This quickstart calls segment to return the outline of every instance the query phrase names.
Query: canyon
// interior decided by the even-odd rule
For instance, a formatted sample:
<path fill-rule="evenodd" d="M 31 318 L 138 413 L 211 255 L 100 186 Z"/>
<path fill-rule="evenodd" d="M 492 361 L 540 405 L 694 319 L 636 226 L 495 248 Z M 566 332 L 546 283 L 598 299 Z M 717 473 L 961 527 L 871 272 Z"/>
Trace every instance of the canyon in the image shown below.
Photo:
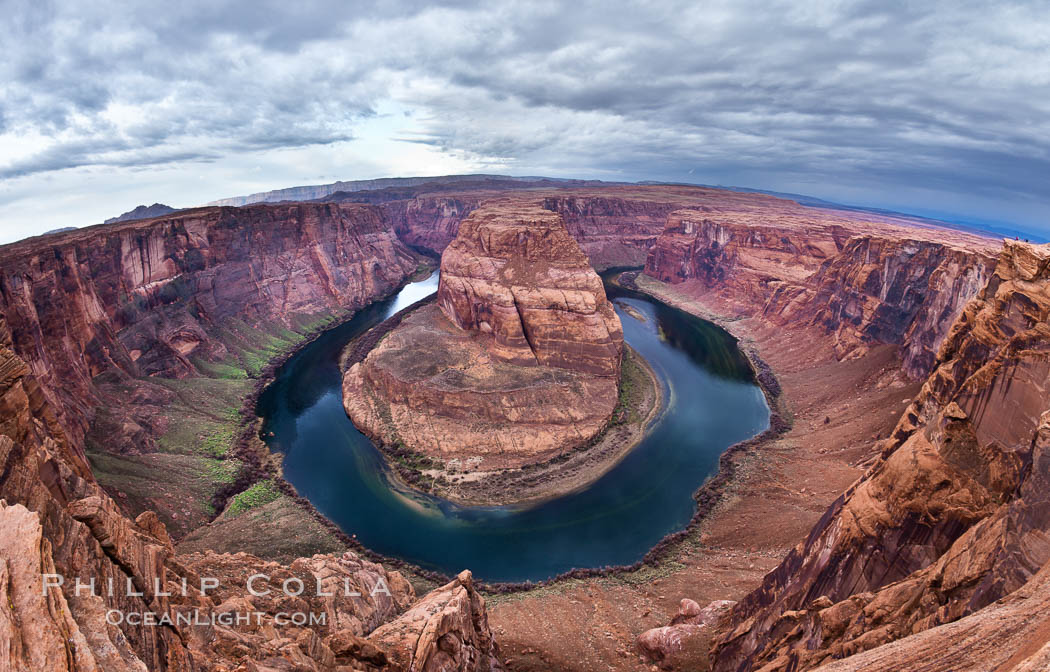
<path fill-rule="evenodd" d="M 0 526 L 5 542 L 0 549 L 0 654 L 9 669 L 391 669 L 546 670 L 550 669 L 881 670 L 1044 669 L 1050 634 L 1032 606 L 1047 601 L 1046 400 L 1050 252 L 1046 247 L 987 238 L 890 215 L 812 208 L 771 196 L 686 186 L 536 185 L 510 190 L 480 178 L 467 186 L 402 185 L 397 193 L 309 202 L 206 207 L 29 239 L 0 248 Z M 505 305 L 466 291 L 491 240 L 479 225 L 492 204 L 558 221 L 593 268 L 645 267 L 633 280 L 640 291 L 722 325 L 777 376 L 759 375 L 784 426 L 724 455 L 719 483 L 698 492 L 703 518 L 663 546 L 653 565 L 506 595 L 488 594 L 469 572 L 444 579 L 370 555 L 281 485 L 279 466 L 260 448 L 250 399 L 283 356 L 305 340 L 397 288 L 439 253 L 449 256 L 448 280 L 426 318 L 481 337 L 510 361 L 529 352 L 560 363 L 558 339 L 520 337 Z M 109 625 L 109 609 L 157 613 L 262 611 L 258 628 Z M 363 597 L 259 598 L 244 591 L 243 577 L 256 573 L 333 584 L 348 576 Z M 42 574 L 130 581 L 140 596 L 77 595 L 71 581 L 40 594 Z M 274 616 L 291 608 L 331 615 L 323 628 L 279 625 Z M 602 354 L 579 358 L 590 374 L 611 374 L 608 340 L 583 331 Z M 222 576 L 220 590 L 167 596 L 158 587 Z M 302 532 L 278 545 L 268 515 Z M 390 595 L 371 593 L 381 578 Z"/>
<path fill-rule="evenodd" d="M 591 440 L 608 425 L 617 403 L 623 340 L 622 327 L 595 272 L 557 214 L 541 208 L 493 202 L 472 211 L 442 255 L 437 302 L 405 317 L 363 360 L 347 370 L 343 384 L 344 407 L 357 426 L 384 445 L 398 445 L 430 457 L 467 463 L 480 472 L 519 467 L 552 459 Z"/>

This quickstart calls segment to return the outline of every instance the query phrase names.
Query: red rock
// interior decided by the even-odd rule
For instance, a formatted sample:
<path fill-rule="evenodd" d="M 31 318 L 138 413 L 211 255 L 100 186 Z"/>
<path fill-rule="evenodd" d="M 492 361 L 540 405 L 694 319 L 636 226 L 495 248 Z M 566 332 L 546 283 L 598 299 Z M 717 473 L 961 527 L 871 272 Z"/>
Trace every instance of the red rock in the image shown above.
<path fill-rule="evenodd" d="M 386 445 L 398 445 L 442 459 L 482 460 L 473 469 L 504 468 L 542 461 L 588 441 L 605 427 L 616 405 L 623 330 L 596 274 L 555 213 L 533 207 L 501 202 L 480 207 L 460 226 L 457 238 L 443 253 L 437 302 L 408 316 L 361 362 L 351 367 L 344 376 L 343 395 L 345 410 L 361 429 Z"/>
<path fill-rule="evenodd" d="M 471 573 L 465 570 L 458 575 L 455 580 L 433 591 L 395 620 L 382 626 L 369 636 L 368 640 L 390 652 L 391 660 L 405 670 L 435 671 L 442 670 L 454 670 L 466 672 L 498 672 L 504 669 L 498 657 L 498 649 L 488 625 L 484 599 L 475 589 Z"/>
<path fill-rule="evenodd" d="M 100 396 L 91 379 L 103 371 L 118 371 L 127 376 L 183 377 L 197 374 L 193 359 L 219 359 L 228 356 L 223 329 L 229 320 L 240 319 L 257 326 L 272 322 L 288 326 L 295 316 L 359 308 L 402 283 L 417 266 L 416 258 L 397 238 L 377 207 L 351 204 L 296 204 L 186 210 L 157 219 L 98 226 L 0 247 L 0 338 L 28 365 L 73 438 L 82 439 Z"/>
<path fill-rule="evenodd" d="M 724 300 L 727 312 L 749 316 L 758 314 L 770 323 L 797 328 L 814 327 L 829 336 L 839 358 L 862 355 L 872 343 L 903 345 L 903 369 L 907 375 L 920 379 L 927 375 L 949 326 L 985 283 L 995 260 L 991 241 L 968 235 L 902 227 L 895 222 L 871 221 L 862 226 L 835 211 L 812 210 L 774 199 L 761 208 L 741 204 L 716 210 L 679 210 L 670 215 L 646 262 L 646 274 L 670 284 L 696 279 Z"/>
<path fill-rule="evenodd" d="M 648 661 L 657 663 L 666 669 L 690 669 L 699 672 L 710 670 L 709 651 L 714 636 L 727 617 L 735 602 L 729 601 L 715 601 L 703 609 L 694 601 L 687 598 L 681 601 L 679 612 L 672 621 L 671 625 L 647 630 L 638 637 L 637 646 Z"/>
<path fill-rule="evenodd" d="M 443 253 L 437 303 L 446 317 L 459 328 L 491 337 L 490 351 L 498 358 L 517 364 L 537 364 L 606 376 L 618 376 L 622 349 L 622 328 L 598 277 L 574 240 L 568 234 L 559 216 L 544 209 L 508 204 L 489 205 L 476 211 L 461 225 L 456 239 Z"/>
<path fill-rule="evenodd" d="M 900 421 L 879 462 L 833 504 L 807 538 L 734 609 L 732 626 L 717 645 L 715 670 L 808 669 L 967 616 L 1024 586 L 1050 559 L 1050 452 L 1050 406 L 1047 385 L 1050 375 L 1050 273 L 1050 248 L 1007 242 L 987 285 L 963 310 L 943 342 L 933 372 Z"/>

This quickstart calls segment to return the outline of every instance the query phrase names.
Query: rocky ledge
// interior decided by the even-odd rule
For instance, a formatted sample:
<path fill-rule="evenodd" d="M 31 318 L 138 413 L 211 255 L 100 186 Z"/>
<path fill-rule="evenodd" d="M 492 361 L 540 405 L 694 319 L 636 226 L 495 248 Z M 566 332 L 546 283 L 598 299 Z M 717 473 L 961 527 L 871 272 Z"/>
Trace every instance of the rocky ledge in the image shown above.
<path fill-rule="evenodd" d="M 501 202 L 483 205 L 461 224 L 457 237 L 443 253 L 437 303 L 410 314 L 366 358 L 346 371 L 343 384 L 344 406 L 356 425 L 379 442 L 446 460 L 457 460 L 472 470 L 513 468 L 545 461 L 591 440 L 607 425 L 616 407 L 623 344 L 622 327 L 593 268 L 556 213 L 515 203 Z"/>

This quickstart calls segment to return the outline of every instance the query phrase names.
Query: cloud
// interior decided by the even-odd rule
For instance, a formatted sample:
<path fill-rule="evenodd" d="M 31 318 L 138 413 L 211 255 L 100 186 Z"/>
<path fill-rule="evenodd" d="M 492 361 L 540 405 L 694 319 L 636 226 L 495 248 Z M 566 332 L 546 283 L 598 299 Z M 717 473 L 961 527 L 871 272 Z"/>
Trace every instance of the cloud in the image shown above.
<path fill-rule="evenodd" d="M 240 153 L 337 146 L 370 147 L 366 128 L 475 166 L 498 166 L 508 172 L 735 183 L 781 189 L 809 188 L 826 197 L 844 195 L 874 204 L 938 208 L 948 203 L 1001 211 L 1035 222 L 1050 193 L 1050 19 L 1040 2 L 892 2 L 722 0 L 660 3 L 566 2 L 346 3 L 185 2 L 163 9 L 136 2 L 56 3 L 16 2 L 0 21 L 5 57 L 0 63 L 0 178 L 30 180 L 78 167 L 135 168 L 231 161 Z M 406 111 L 403 125 L 374 123 L 385 107 Z"/>

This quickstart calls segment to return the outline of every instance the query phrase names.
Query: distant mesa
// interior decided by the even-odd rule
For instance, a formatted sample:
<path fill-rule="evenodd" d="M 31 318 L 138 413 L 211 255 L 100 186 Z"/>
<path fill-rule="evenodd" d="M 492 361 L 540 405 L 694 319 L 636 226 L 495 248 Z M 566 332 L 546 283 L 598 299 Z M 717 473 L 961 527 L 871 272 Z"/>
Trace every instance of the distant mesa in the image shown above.
<path fill-rule="evenodd" d="M 623 341 L 622 328 L 599 278 L 558 214 L 530 205 L 502 202 L 482 206 L 461 223 L 457 237 L 443 253 L 437 303 L 410 313 L 363 361 L 352 366 L 344 375 L 344 407 L 357 426 L 379 442 L 442 458 L 476 459 L 480 469 L 512 468 L 543 461 L 590 441 L 606 426 L 616 407 Z"/>
<path fill-rule="evenodd" d="M 216 200 L 206 205 L 213 206 L 233 206 L 238 207 L 254 203 L 267 202 L 322 200 L 380 202 L 413 197 L 421 193 L 453 190 L 468 191 L 486 189 L 505 190 L 545 187 L 593 186 L 615 184 L 594 180 L 585 180 L 532 176 L 517 176 L 478 174 L 374 179 L 343 181 L 320 185 L 306 185 Z"/>
<path fill-rule="evenodd" d="M 135 208 L 116 217 L 105 219 L 104 224 L 110 224 L 127 221 L 146 219 L 163 216 L 177 211 L 177 209 L 161 203 L 155 203 L 149 206 L 140 205 Z"/>
<path fill-rule="evenodd" d="M 46 231 L 40 235 L 47 235 L 67 232 L 77 230 L 78 227 L 72 226 L 67 226 L 53 229 Z"/>

